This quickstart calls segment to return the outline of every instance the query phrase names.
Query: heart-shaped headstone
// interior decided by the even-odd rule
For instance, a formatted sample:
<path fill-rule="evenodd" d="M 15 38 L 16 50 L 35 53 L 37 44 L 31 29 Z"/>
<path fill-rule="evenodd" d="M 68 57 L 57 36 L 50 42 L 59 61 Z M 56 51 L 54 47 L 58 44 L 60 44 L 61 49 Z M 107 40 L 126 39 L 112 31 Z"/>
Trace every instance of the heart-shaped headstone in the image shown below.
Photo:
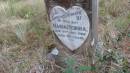
<path fill-rule="evenodd" d="M 87 38 L 89 34 L 90 25 L 88 16 L 84 9 L 78 6 L 74 6 L 66 10 L 66 9 L 60 6 L 57 6 L 53 7 L 50 13 L 50 17 L 52 28 L 52 29 L 55 33 L 61 42 L 71 50 L 72 50 L 72 51 L 77 49 L 78 48 L 84 43 Z"/>

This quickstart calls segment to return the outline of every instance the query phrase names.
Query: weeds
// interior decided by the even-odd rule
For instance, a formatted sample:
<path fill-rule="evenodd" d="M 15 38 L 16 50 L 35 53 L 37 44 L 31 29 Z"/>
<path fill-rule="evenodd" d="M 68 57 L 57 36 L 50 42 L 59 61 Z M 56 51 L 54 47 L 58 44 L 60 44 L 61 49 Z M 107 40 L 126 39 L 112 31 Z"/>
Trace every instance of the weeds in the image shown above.
<path fill-rule="evenodd" d="M 43 71 L 42 66 L 40 69 L 40 66 L 44 64 L 45 65 L 43 58 L 44 57 L 46 53 L 46 49 L 44 49 L 43 40 L 40 39 L 44 37 L 44 32 L 45 34 L 47 30 L 48 32 L 48 25 L 45 19 L 46 19 L 46 15 L 44 11 L 44 5 L 41 0 L 36 0 L 34 5 L 29 2 L 25 2 L 28 0 L 2 0 L 2 1 L 4 5 L 1 12 L 1 4 L 0 5 L 0 16 L 1 14 L 0 21 L 0 49 L 1 47 L 0 56 L 0 72 L 3 71 L 2 73 L 26 73 L 33 72 L 35 71 L 33 68 L 38 68 L 34 66 L 36 65 L 34 64 L 39 64 L 37 65 L 39 69 L 36 69 L 36 73 L 37 72 L 40 72 L 37 70 L 41 69 L 41 73 Z M 6 41 L 8 42 L 4 44 L 4 41 Z M 1 66 L 1 62 L 2 60 L 2 64 Z M 49 37 L 50 35 L 46 36 Z M 3 61 L 4 59 L 4 63 Z M 0 2 L 1 3 L 1 0 Z M 23 42 L 20 42 L 21 41 Z M 31 70 L 33 71 L 30 71 Z"/>
<path fill-rule="evenodd" d="M 64 73 L 78 73 L 91 71 L 95 71 L 97 69 L 93 66 L 76 66 L 77 64 L 74 58 L 68 57 L 70 58 L 66 58 L 68 59 L 64 62 L 66 62 L 67 66 Z"/>

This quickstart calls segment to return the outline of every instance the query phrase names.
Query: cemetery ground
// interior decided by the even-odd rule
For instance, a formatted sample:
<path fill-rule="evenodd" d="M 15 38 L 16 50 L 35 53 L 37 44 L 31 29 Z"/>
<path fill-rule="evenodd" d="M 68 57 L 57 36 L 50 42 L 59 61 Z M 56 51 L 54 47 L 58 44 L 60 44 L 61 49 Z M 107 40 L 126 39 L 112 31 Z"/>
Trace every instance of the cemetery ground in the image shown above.
<path fill-rule="evenodd" d="M 64 61 L 63 65 L 65 64 L 67 65 L 63 66 L 57 62 L 56 64 L 55 62 L 55 58 L 53 61 L 53 57 L 51 61 L 46 59 L 47 54 L 55 47 L 54 43 L 54 39 L 48 23 L 45 5 L 43 0 L 0 0 L 0 73 L 75 73 L 79 71 L 75 68 L 80 67 L 80 70 L 84 73 L 91 72 L 89 71 L 93 69 L 90 66 L 77 66 L 82 64 L 79 63 L 88 60 L 80 59 L 83 57 L 72 55 L 68 55 L 68 57 L 63 57 Z M 93 72 L 98 73 L 130 73 L 130 20 L 130 5 L 129 0 L 100 0 L 99 5 L 99 23 L 97 28 L 98 38 L 98 42 L 94 53 L 95 69 L 94 67 Z M 75 57 L 77 57 L 82 61 L 78 62 L 75 62 Z"/>

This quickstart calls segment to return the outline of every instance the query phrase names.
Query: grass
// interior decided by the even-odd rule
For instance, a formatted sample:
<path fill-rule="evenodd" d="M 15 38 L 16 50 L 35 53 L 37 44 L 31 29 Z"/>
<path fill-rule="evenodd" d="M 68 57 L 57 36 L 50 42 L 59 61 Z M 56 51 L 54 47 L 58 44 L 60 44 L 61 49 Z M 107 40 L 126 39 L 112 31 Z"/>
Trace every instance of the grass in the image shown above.
<path fill-rule="evenodd" d="M 36 0 L 34 5 L 31 1 L 32 0 L 3 0 L 1 1 L 0 1 L 3 5 L 3 6 L 0 5 L 0 16 L 1 14 L 0 21 L 2 21 L 0 24 L 0 43 L 1 47 L 0 56 L 0 72 L 5 73 L 28 73 L 35 70 L 35 68 L 37 68 L 36 72 L 40 71 L 38 69 L 39 67 L 42 72 L 44 68 L 41 67 L 45 65 L 44 59 L 46 52 L 46 48 L 45 50 L 44 44 L 46 40 L 42 40 L 42 39 L 47 37 L 51 37 L 51 35 L 50 34 L 46 36 L 44 35 L 47 34 L 48 34 L 48 30 L 49 28 L 48 24 L 46 20 L 46 13 L 44 7 L 44 2 L 41 0 Z M 47 42 L 53 42 L 51 41 L 47 40 L 49 41 Z M 1 10 L 2 7 L 4 8 Z M 48 45 L 47 43 L 46 45 Z M 35 66 L 36 65 L 38 66 Z"/>
<path fill-rule="evenodd" d="M 120 53 L 122 54 L 116 56 L 116 58 L 119 57 L 123 57 L 121 58 L 122 60 L 124 55 L 121 53 L 121 50 L 123 50 L 123 48 L 121 46 L 122 44 L 124 36 L 125 36 L 124 33 L 126 33 L 126 30 L 129 24 L 130 24 L 130 20 L 129 15 L 130 11 L 128 5 L 128 0 L 122 1 L 124 0 L 110 0 L 106 1 L 104 0 L 100 0 L 100 10 L 99 14 L 101 21 L 100 25 L 98 26 L 103 29 L 101 30 L 103 31 L 99 32 L 99 33 L 101 37 L 99 37 L 100 41 L 104 43 L 103 46 L 104 47 L 102 51 L 105 53 L 107 53 L 103 51 L 108 50 L 111 48 L 113 49 L 110 49 L 116 51 L 113 53 Z M 108 73 L 124 73 L 128 71 L 127 66 L 128 65 L 122 66 L 126 68 L 125 70 L 121 67 L 116 66 L 118 67 L 116 68 L 112 66 L 114 65 L 109 65 L 111 66 L 107 69 L 109 70 Z M 101 69 L 105 68 L 105 64 L 104 65 L 102 61 L 100 65 L 97 66 L 100 66 L 98 71 L 100 72 L 100 71 L 104 73 L 103 69 L 102 71 Z M 123 65 L 121 64 L 125 61 L 127 62 L 126 58 L 124 61 L 116 63 L 118 65 Z M 97 58 L 99 58 L 103 56 L 102 54 L 100 57 Z M 100 52 L 99 52 L 97 53 L 102 53 Z M 118 58 L 117 61 L 119 60 L 120 61 Z M 105 61 L 106 64 L 107 62 Z M 121 43 L 122 43 L 121 45 L 120 43 Z M 113 54 L 112 56 L 114 56 Z"/>

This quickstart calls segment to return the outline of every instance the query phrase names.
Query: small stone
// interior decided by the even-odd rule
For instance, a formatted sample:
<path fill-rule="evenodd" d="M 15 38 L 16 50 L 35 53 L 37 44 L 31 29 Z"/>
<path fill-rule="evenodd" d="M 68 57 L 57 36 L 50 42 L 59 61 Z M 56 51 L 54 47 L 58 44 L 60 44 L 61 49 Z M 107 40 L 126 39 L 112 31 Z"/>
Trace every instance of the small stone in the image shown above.
<path fill-rule="evenodd" d="M 56 48 L 54 48 L 51 52 L 51 54 L 57 56 L 59 53 L 58 49 Z"/>

